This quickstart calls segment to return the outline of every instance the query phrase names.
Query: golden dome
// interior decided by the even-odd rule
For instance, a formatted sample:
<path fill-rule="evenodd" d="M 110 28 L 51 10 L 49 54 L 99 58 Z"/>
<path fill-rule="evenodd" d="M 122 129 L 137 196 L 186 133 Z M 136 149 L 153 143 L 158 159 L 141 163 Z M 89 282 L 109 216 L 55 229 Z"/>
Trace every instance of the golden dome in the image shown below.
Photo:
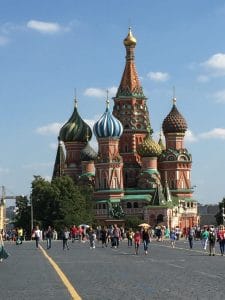
<path fill-rule="evenodd" d="M 131 31 L 131 28 L 129 28 L 129 31 L 127 36 L 124 40 L 124 45 L 127 46 L 135 46 L 137 41 L 136 40 L 136 39 L 133 35 Z"/>
<path fill-rule="evenodd" d="M 161 154 L 162 150 L 160 146 L 152 139 L 151 135 L 148 134 L 142 143 L 137 146 L 137 150 L 138 154 L 142 157 L 157 157 Z"/>

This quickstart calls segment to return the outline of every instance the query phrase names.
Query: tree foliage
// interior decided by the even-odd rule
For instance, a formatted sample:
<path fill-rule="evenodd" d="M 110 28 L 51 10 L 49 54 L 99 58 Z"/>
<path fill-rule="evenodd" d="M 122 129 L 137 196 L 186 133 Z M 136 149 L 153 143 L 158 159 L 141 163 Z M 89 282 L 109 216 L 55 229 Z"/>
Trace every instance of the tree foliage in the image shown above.
<path fill-rule="evenodd" d="M 216 220 L 218 225 L 223 224 L 223 212 L 224 214 L 223 208 L 225 208 L 225 196 L 220 203 L 219 201 L 219 210 L 215 216 Z"/>
<path fill-rule="evenodd" d="M 62 226 L 69 226 L 73 224 L 78 225 L 82 223 L 88 223 L 92 221 L 91 196 L 92 192 L 90 188 L 80 187 L 74 184 L 74 181 L 68 176 L 58 177 L 49 182 L 39 176 L 35 176 L 32 185 L 32 193 L 31 193 L 34 216 L 34 224 L 38 224 L 42 227 L 45 228 L 50 225 L 58 229 L 62 228 Z"/>
<path fill-rule="evenodd" d="M 140 218 L 136 216 L 132 216 L 130 217 L 126 217 L 125 220 L 125 226 L 127 229 L 132 228 L 134 231 L 134 229 L 138 229 L 139 227 L 137 226 L 141 223 L 143 223 L 143 219 Z"/>
<path fill-rule="evenodd" d="M 16 206 L 17 210 L 15 215 L 15 219 L 14 223 L 15 227 L 21 227 L 28 233 L 30 233 L 31 229 L 31 208 L 29 202 L 29 198 L 28 200 L 27 196 L 17 196 L 16 199 Z"/>

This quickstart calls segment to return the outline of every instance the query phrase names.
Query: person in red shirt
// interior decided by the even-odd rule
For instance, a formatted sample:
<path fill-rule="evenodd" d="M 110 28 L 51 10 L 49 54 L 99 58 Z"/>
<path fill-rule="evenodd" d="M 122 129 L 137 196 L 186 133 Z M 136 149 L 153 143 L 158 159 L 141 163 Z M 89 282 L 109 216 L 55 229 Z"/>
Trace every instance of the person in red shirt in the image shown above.
<path fill-rule="evenodd" d="M 219 243 L 220 248 L 221 256 L 223 256 L 225 251 L 225 230 L 223 225 L 220 225 L 219 229 L 217 233 L 217 240 Z"/>
<path fill-rule="evenodd" d="M 78 234 L 78 230 L 76 226 L 74 224 L 71 229 L 72 242 L 73 244 Z"/>
<path fill-rule="evenodd" d="M 135 248 L 135 254 L 138 255 L 138 252 L 141 241 L 141 235 L 139 231 L 136 231 L 133 237 L 134 238 Z"/>

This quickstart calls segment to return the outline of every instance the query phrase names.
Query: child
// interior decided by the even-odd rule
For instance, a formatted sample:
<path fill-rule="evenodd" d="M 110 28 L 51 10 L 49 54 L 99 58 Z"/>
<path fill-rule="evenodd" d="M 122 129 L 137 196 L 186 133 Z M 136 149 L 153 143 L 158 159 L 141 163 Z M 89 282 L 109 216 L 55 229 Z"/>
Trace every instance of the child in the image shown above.
<path fill-rule="evenodd" d="M 135 248 L 135 254 L 138 255 L 138 252 L 141 240 L 141 235 L 139 231 L 136 231 L 133 237 L 134 238 Z"/>

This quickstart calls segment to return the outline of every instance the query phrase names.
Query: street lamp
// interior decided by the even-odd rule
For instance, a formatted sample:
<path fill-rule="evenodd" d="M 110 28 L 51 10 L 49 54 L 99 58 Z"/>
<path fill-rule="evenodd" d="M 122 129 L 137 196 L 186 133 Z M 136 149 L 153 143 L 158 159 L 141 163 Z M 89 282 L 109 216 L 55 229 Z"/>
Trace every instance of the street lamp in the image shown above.
<path fill-rule="evenodd" d="M 33 223 L 33 208 L 32 195 L 30 195 L 30 201 L 31 215 L 31 239 L 32 239 L 33 225 L 34 221 Z"/>
<path fill-rule="evenodd" d="M 222 224 L 224 225 L 225 214 L 224 213 L 224 207 L 222 207 Z"/>

